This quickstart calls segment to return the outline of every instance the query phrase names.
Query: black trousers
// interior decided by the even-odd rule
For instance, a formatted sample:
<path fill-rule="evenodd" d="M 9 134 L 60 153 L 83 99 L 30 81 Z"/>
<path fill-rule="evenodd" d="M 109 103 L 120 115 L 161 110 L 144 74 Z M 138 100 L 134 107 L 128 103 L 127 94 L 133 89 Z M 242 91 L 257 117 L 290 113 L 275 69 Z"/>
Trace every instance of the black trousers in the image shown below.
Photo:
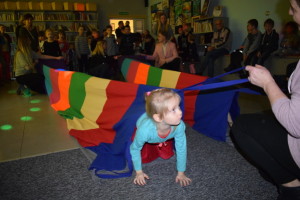
<path fill-rule="evenodd" d="M 44 76 L 40 74 L 36 73 L 30 73 L 28 74 L 27 74 L 19 76 L 16 77 L 16 80 L 19 84 L 24 85 L 25 85 L 30 89 L 39 93 L 43 93 L 42 94 L 46 93 L 44 80 Z"/>
<path fill-rule="evenodd" d="M 290 182 L 296 179 L 300 179 L 300 169 L 292 158 L 288 145 L 287 136 L 288 132 L 286 130 L 277 120 L 273 114 L 247 114 L 239 116 L 237 120 L 233 123 L 232 132 L 234 141 L 242 154 L 260 170 L 269 176 L 275 184 L 279 185 Z"/>
<path fill-rule="evenodd" d="M 79 68 L 79 72 L 86 72 L 87 68 L 88 60 L 88 55 L 86 54 L 82 54 L 80 58 L 79 60 L 78 58 Z"/>
<path fill-rule="evenodd" d="M 176 58 L 170 62 L 165 64 L 160 67 L 163 69 L 173 70 L 176 71 L 180 71 L 180 66 L 181 60 L 180 58 Z"/>

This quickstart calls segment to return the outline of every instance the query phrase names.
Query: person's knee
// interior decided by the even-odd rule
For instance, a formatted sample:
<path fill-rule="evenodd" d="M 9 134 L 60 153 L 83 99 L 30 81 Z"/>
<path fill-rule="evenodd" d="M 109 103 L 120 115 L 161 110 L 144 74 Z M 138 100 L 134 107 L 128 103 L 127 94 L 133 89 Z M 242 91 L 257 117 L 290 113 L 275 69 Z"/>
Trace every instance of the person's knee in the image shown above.
<path fill-rule="evenodd" d="M 236 120 L 235 119 L 231 129 L 231 132 L 234 137 L 241 137 L 245 131 L 244 131 L 247 127 L 247 121 L 248 123 L 247 116 L 245 115 L 242 115 L 238 116 Z"/>

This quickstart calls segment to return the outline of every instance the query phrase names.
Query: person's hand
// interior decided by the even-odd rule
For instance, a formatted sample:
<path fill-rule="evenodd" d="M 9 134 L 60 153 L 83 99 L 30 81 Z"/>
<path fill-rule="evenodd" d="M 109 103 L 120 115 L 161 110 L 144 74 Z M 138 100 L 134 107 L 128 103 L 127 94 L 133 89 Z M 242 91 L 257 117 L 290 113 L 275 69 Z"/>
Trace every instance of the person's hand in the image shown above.
<path fill-rule="evenodd" d="M 257 57 L 261 57 L 261 52 L 257 52 Z"/>
<path fill-rule="evenodd" d="M 185 176 L 184 172 L 178 172 L 177 176 L 176 177 L 176 183 L 177 183 L 179 182 L 181 186 L 187 186 L 191 184 L 192 180 L 189 178 Z"/>
<path fill-rule="evenodd" d="M 145 178 L 148 179 L 149 179 L 148 175 L 146 174 L 141 170 L 140 171 L 136 171 L 136 177 L 135 177 L 133 182 L 135 183 L 133 184 L 144 185 L 146 184 Z"/>
<path fill-rule="evenodd" d="M 243 61 L 245 61 L 246 60 L 248 56 L 245 54 L 243 56 Z"/>
<path fill-rule="evenodd" d="M 60 56 L 55 58 L 58 60 L 61 60 L 65 58 L 62 56 Z"/>
<path fill-rule="evenodd" d="M 159 60 L 159 66 L 161 66 L 165 64 L 166 62 L 166 60 L 162 58 L 160 59 Z"/>
<path fill-rule="evenodd" d="M 214 50 L 214 47 L 210 46 L 207 48 L 207 51 L 211 51 Z"/>
<path fill-rule="evenodd" d="M 265 89 L 268 84 L 273 83 L 275 82 L 272 76 L 268 70 L 264 67 L 260 65 L 255 65 L 255 67 L 253 66 L 246 66 L 246 71 L 250 72 L 249 73 L 249 77 L 248 78 L 251 83 L 264 89 Z"/>

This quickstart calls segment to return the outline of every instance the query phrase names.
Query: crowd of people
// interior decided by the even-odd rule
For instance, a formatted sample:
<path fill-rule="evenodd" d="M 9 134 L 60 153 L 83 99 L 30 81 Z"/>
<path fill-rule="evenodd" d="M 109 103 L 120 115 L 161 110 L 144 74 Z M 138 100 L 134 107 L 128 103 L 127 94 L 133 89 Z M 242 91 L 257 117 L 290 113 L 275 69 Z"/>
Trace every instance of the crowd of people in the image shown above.
<path fill-rule="evenodd" d="M 224 70 L 227 71 L 249 64 L 253 65 L 258 64 L 263 64 L 270 55 L 281 56 L 300 54 L 299 44 L 300 39 L 296 22 L 288 22 L 283 28 L 281 32 L 282 40 L 274 28 L 274 21 L 268 18 L 264 23 L 265 32 L 261 33 L 258 29 L 258 21 L 254 19 L 249 20 L 247 27 L 248 34 L 240 48 L 232 51 L 231 47 L 232 39 L 232 33 L 221 18 L 214 21 L 214 32 L 211 36 L 211 40 L 206 42 L 205 49 L 201 49 L 197 41 L 197 35 L 193 33 L 190 24 L 184 24 L 178 27 L 178 35 L 175 35 L 170 25 L 165 14 L 161 14 L 157 24 L 153 31 L 146 30 L 142 33 L 132 33 L 129 21 L 119 21 L 118 26 L 115 31 L 116 35 L 112 34 L 113 30 L 110 25 L 106 26 L 102 33 L 97 29 L 86 30 L 84 26 L 79 26 L 77 35 L 74 41 L 67 41 L 66 34 L 62 29 L 55 33 L 51 28 L 39 32 L 33 24 L 34 17 L 30 14 L 25 14 L 16 30 L 17 42 L 20 36 L 29 39 L 32 51 L 45 55 L 60 57 L 64 60 L 68 70 L 73 70 L 104 78 L 110 78 L 118 76 L 119 70 L 117 65 L 117 61 L 120 56 L 128 56 L 141 55 L 153 65 L 166 69 L 179 71 L 188 66 L 190 73 L 202 75 L 206 69 L 210 77 L 215 76 L 214 69 L 214 63 L 217 58 L 231 53 L 231 61 L 229 66 Z M 0 58 L 1 66 L 0 81 L 9 80 L 12 75 L 10 69 L 10 63 L 14 63 L 10 60 L 11 44 L 11 39 L 9 35 L 5 33 L 5 26 L 0 24 L 0 36 L 1 54 Z M 102 66 L 106 66 L 107 70 L 100 69 Z M 201 54 L 205 55 L 203 58 Z"/>

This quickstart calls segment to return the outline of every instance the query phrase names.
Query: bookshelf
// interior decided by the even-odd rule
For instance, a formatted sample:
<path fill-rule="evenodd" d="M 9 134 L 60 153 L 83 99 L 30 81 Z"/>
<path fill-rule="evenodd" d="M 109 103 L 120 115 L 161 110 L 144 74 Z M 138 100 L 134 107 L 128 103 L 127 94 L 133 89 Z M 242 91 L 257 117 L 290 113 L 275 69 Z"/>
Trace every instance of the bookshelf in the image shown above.
<path fill-rule="evenodd" d="M 211 39 L 213 35 L 214 30 L 215 30 L 214 26 L 214 22 L 219 19 L 222 19 L 224 23 L 225 27 L 228 27 L 228 18 L 226 17 L 207 17 L 196 16 L 192 17 L 192 25 L 194 34 L 195 34 L 199 37 L 196 37 L 198 44 L 207 44 L 211 42 Z"/>
<path fill-rule="evenodd" d="M 94 28 L 98 28 L 98 11 L 71 11 L 37 10 L 1 10 L 0 19 L 0 24 L 4 24 L 7 28 L 7 33 L 11 35 L 14 40 L 15 36 L 15 31 L 21 17 L 27 13 L 31 13 L 34 18 L 33 22 L 39 31 L 44 30 L 48 28 L 52 28 L 55 32 L 61 29 L 65 31 L 69 42 L 73 42 L 76 36 L 78 27 L 82 25 L 87 29 L 85 30 L 90 30 Z"/>

